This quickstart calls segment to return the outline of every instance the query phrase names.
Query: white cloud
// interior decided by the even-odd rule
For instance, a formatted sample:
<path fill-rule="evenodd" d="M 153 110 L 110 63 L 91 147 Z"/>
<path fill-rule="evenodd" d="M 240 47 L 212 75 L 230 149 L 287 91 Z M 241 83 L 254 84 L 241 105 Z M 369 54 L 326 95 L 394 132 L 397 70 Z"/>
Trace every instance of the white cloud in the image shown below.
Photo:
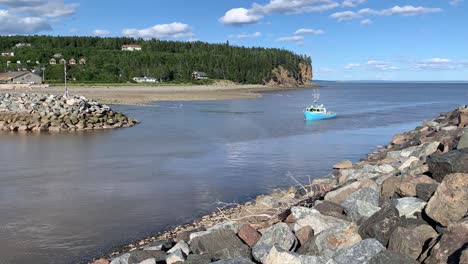
<path fill-rule="evenodd" d="M 251 38 L 260 37 L 262 36 L 261 32 L 254 32 L 256 33 L 248 34 L 243 34 L 233 35 L 229 35 L 229 38 L 240 39 Z"/>
<path fill-rule="evenodd" d="M 360 4 L 362 4 L 367 0 L 345 0 L 342 2 L 342 6 L 345 7 L 354 7 Z"/>
<path fill-rule="evenodd" d="M 464 68 L 468 68 L 468 62 L 464 61 L 457 61 L 449 59 L 443 58 L 431 58 L 433 59 L 429 59 L 418 61 L 415 64 L 412 68 L 414 70 L 451 70 Z"/>
<path fill-rule="evenodd" d="M 367 66 L 371 68 L 371 69 L 383 71 L 389 71 L 400 70 L 400 68 L 395 66 L 390 65 L 388 62 L 379 61 L 375 60 L 370 60 L 366 63 L 367 65 Z"/>
<path fill-rule="evenodd" d="M 12 14 L 6 10 L 0 10 L 0 34 L 31 34 L 36 33 L 42 31 L 48 31 L 52 30 L 51 26 L 48 23 L 44 18 L 34 17 L 19 17 Z"/>
<path fill-rule="evenodd" d="M 244 8 L 237 8 L 227 11 L 225 15 L 219 19 L 219 23 L 220 22 L 227 25 L 239 25 L 257 23 L 263 16 L 258 15 L 253 13 L 249 10 Z"/>
<path fill-rule="evenodd" d="M 283 37 L 279 38 L 275 41 L 280 42 L 293 42 L 302 43 L 304 41 L 304 37 L 302 36 L 295 35 L 297 36 Z"/>
<path fill-rule="evenodd" d="M 324 34 L 324 32 L 323 30 L 311 29 L 302 28 L 295 31 L 295 35 L 313 35 Z"/>
<path fill-rule="evenodd" d="M 371 19 L 365 19 L 361 21 L 360 24 L 363 25 L 369 25 L 373 23 Z"/>
<path fill-rule="evenodd" d="M 431 13 L 441 12 L 443 10 L 439 8 L 430 8 L 421 6 L 417 7 L 409 5 L 403 6 L 398 6 L 398 5 L 391 8 L 379 10 L 376 10 L 368 8 L 362 9 L 356 12 L 354 11 L 346 11 L 333 13 L 330 17 L 338 20 L 339 22 L 347 20 L 358 19 L 362 18 L 367 15 L 382 16 L 390 16 L 395 15 L 408 16 L 412 16 Z"/>
<path fill-rule="evenodd" d="M 0 10 L 1 14 L 0 20 L 0 34 L 32 34 L 44 31 L 49 31 L 53 29 L 50 24 L 51 20 L 57 21 L 58 19 L 75 14 L 75 12 L 79 5 L 78 3 L 67 3 L 63 0 L 0 0 Z M 5 9 L 1 9 L 2 5 Z"/>
<path fill-rule="evenodd" d="M 219 22 L 228 25 L 240 25 L 256 23 L 260 21 L 265 16 L 273 14 L 297 14 L 317 12 L 330 10 L 341 6 L 334 0 L 271 0 L 266 4 L 262 5 L 257 3 L 252 4 L 251 8 L 235 8 L 226 12 L 224 16 L 219 19 Z"/>
<path fill-rule="evenodd" d="M 108 30 L 102 29 L 97 29 L 93 31 L 93 34 L 97 36 L 101 36 L 110 35 L 112 32 Z"/>
<path fill-rule="evenodd" d="M 168 24 L 163 24 L 155 25 L 151 27 L 142 29 L 124 29 L 122 32 L 123 35 L 129 37 L 149 39 L 155 38 L 156 39 L 193 39 L 194 35 L 190 26 L 179 22 L 176 22 Z"/>
<path fill-rule="evenodd" d="M 337 12 L 330 15 L 330 17 L 338 20 L 338 22 L 349 20 L 351 20 L 360 18 L 364 17 L 362 15 L 353 11 L 345 11 L 341 12 Z"/>
<path fill-rule="evenodd" d="M 448 3 L 453 6 L 457 6 L 463 2 L 463 0 L 453 0 Z"/>
<path fill-rule="evenodd" d="M 361 64 L 357 63 L 349 63 L 343 68 L 348 69 L 352 69 L 357 68 L 361 66 Z"/>

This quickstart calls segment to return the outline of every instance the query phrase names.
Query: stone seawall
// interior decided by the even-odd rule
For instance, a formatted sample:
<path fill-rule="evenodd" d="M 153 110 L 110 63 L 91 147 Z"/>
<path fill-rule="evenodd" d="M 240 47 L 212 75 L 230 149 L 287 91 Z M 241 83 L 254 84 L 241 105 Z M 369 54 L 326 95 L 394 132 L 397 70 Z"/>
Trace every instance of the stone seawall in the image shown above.
<path fill-rule="evenodd" d="M 251 264 L 255 263 L 274 264 L 409 264 L 468 263 L 468 108 L 465 106 L 441 115 L 434 120 L 425 122 L 414 130 L 395 136 L 387 146 L 380 146 L 380 150 L 355 164 L 349 161 L 337 163 L 333 175 L 303 185 L 293 186 L 289 190 L 277 191 L 270 195 L 260 196 L 254 201 L 242 205 L 220 204 L 218 212 L 201 218 L 193 223 L 178 227 L 165 233 L 132 243 L 106 257 L 96 260 L 94 264 L 165 263 L 186 263 Z"/>
<path fill-rule="evenodd" d="M 137 120 L 130 118 L 123 114 L 113 111 L 109 106 L 101 104 L 95 101 L 86 99 L 85 97 L 69 96 L 30 94 L 14 94 L 6 93 L 0 95 L 0 130 L 7 131 L 20 131 L 24 132 L 29 131 L 39 132 L 44 131 L 56 132 L 63 131 L 77 131 L 131 127 L 139 122 Z"/>

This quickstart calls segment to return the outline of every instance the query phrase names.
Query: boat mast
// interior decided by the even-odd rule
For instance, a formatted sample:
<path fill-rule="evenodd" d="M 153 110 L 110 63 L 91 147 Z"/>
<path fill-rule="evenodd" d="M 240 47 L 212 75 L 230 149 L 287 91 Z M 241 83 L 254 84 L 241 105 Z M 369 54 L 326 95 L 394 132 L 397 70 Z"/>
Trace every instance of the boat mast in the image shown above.
<path fill-rule="evenodd" d="M 314 89 L 313 92 L 313 99 L 315 104 L 317 104 L 320 98 L 320 94 L 317 89 Z"/>

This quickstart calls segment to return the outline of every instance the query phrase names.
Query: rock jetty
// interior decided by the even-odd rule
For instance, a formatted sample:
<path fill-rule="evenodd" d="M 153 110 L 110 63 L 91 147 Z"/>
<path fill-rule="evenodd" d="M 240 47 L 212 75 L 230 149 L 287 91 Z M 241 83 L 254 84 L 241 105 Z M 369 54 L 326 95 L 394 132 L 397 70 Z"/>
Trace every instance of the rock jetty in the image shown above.
<path fill-rule="evenodd" d="M 233 264 L 252 263 L 277 264 L 359 264 L 468 263 L 468 107 L 461 107 L 451 112 L 445 113 L 411 131 L 395 136 L 391 143 L 357 163 L 345 162 L 337 163 L 333 175 L 315 180 L 310 184 L 297 186 L 265 196 L 259 196 L 255 201 L 233 206 L 220 204 L 220 210 L 191 224 L 179 227 L 163 234 L 133 243 L 105 258 L 95 260 L 94 264 L 173 263 L 199 264 L 204 263 Z"/>
<path fill-rule="evenodd" d="M 0 130 L 9 131 L 32 131 L 36 132 L 47 131 L 53 132 L 66 131 L 75 131 L 105 129 L 130 127 L 138 123 L 137 120 L 130 118 L 123 114 L 114 111 L 108 106 L 95 101 L 86 99 L 85 97 L 52 95 L 30 94 L 14 94 L 6 93 L 0 95 Z"/>

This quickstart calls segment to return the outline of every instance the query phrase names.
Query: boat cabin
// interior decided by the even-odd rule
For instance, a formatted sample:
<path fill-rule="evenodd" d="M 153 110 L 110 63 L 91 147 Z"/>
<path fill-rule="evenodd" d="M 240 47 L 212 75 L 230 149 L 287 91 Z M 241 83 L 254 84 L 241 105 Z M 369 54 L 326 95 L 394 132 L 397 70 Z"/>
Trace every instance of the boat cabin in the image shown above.
<path fill-rule="evenodd" d="M 321 113 L 326 114 L 327 112 L 327 111 L 323 104 L 321 105 L 312 105 L 306 108 L 306 111 L 316 113 Z"/>

